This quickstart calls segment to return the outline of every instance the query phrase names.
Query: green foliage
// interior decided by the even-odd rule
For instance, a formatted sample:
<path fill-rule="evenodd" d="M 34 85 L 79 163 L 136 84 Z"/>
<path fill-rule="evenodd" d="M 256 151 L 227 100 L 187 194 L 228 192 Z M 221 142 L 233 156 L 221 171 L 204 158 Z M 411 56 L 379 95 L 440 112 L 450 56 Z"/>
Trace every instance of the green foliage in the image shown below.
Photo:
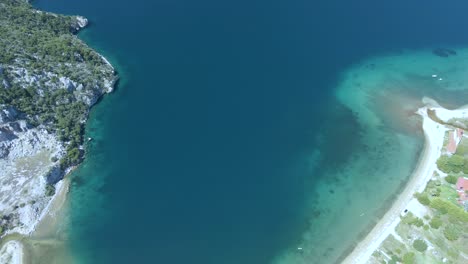
<path fill-rule="evenodd" d="M 0 64 L 3 70 L 0 76 L 0 105 L 13 106 L 24 115 L 30 125 L 34 126 L 43 125 L 51 132 L 56 132 L 60 140 L 66 143 L 67 149 L 67 155 L 59 163 L 65 167 L 76 164 L 81 160 L 82 154 L 78 147 L 83 144 L 83 122 L 86 117 L 89 106 L 82 102 L 79 96 L 73 92 L 63 88 L 59 78 L 64 77 L 82 85 L 81 89 L 83 94 L 92 95 L 96 94 L 96 87 L 102 87 L 102 76 L 113 78 L 113 73 L 101 56 L 73 35 L 76 30 L 76 18 L 69 16 L 59 15 L 34 10 L 26 0 L 0 0 Z M 31 76 L 39 77 L 28 86 L 23 83 L 19 84 L 13 81 L 24 74 L 11 69 L 24 69 Z M 3 80 L 7 81 L 8 85 L 3 85 Z"/>
<path fill-rule="evenodd" d="M 450 226 L 445 227 L 443 231 L 445 238 L 450 241 L 454 241 L 458 239 L 459 237 L 459 231 L 452 225 L 448 225 Z"/>
<path fill-rule="evenodd" d="M 416 193 L 415 195 L 418 201 L 422 204 L 428 206 L 430 204 L 430 200 L 427 195 L 428 194 L 422 193 Z"/>
<path fill-rule="evenodd" d="M 423 220 L 415 216 L 411 213 L 408 213 L 407 215 L 402 218 L 402 222 L 409 225 L 413 225 L 417 227 L 420 227 L 424 225 L 424 224 Z"/>
<path fill-rule="evenodd" d="M 465 159 L 463 156 L 456 154 L 450 156 L 446 155 L 442 155 L 437 161 L 437 165 L 440 170 L 446 173 L 458 173 L 462 171 L 464 172 L 468 172 L 468 159 Z"/>
<path fill-rule="evenodd" d="M 400 262 L 401 260 L 398 256 L 394 255 L 393 256 L 392 254 L 391 259 L 388 263 L 389 264 L 396 264 Z"/>
<path fill-rule="evenodd" d="M 75 101 L 71 94 L 67 90 L 61 89 L 54 92 L 45 94 L 40 97 L 34 90 L 24 89 L 15 87 L 10 89 L 0 89 L 0 104 L 4 104 L 13 106 L 19 111 L 27 114 L 29 123 L 34 124 L 38 123 L 45 124 L 49 124 L 49 127 L 56 131 L 60 140 L 64 142 L 68 142 L 68 151 L 67 156 L 62 160 L 61 164 L 65 167 L 76 164 L 80 161 L 81 153 L 78 148 L 83 142 L 83 136 L 84 128 L 82 122 L 86 115 L 88 107 L 82 102 Z"/>
<path fill-rule="evenodd" d="M 81 152 L 79 149 L 75 147 L 68 150 L 66 156 L 61 160 L 60 164 L 62 169 L 64 169 L 72 165 L 74 165 L 78 164 L 81 160 Z"/>
<path fill-rule="evenodd" d="M 437 211 L 442 214 L 448 214 L 450 222 L 455 222 L 468 223 L 468 212 L 466 212 L 460 207 L 448 201 L 438 198 L 434 198 L 432 201 L 430 206 Z"/>
<path fill-rule="evenodd" d="M 46 186 L 46 195 L 49 196 L 53 196 L 55 193 L 55 189 L 54 185 L 48 184 Z"/>
<path fill-rule="evenodd" d="M 444 172 L 448 172 L 450 170 L 448 166 L 448 162 L 449 156 L 447 155 L 443 155 L 438 158 L 437 162 L 436 162 L 439 169 Z"/>
<path fill-rule="evenodd" d="M 446 214 L 448 211 L 448 207 L 444 200 L 440 199 L 434 199 L 432 203 L 431 202 L 431 207 L 436 210 L 441 214 Z"/>
<path fill-rule="evenodd" d="M 413 242 L 413 247 L 418 251 L 423 252 L 427 249 L 427 245 L 425 241 L 420 239 L 418 239 Z"/>
<path fill-rule="evenodd" d="M 434 229 L 438 229 L 443 223 L 441 219 L 439 218 L 441 217 L 433 217 L 430 222 L 430 226 Z"/>
<path fill-rule="evenodd" d="M 416 218 L 415 220 L 414 220 L 412 224 L 416 226 L 416 227 L 420 227 L 424 225 L 424 224 L 423 220 L 417 217 Z"/>
<path fill-rule="evenodd" d="M 402 263 L 405 264 L 414 264 L 415 262 L 415 254 L 413 252 L 409 252 L 405 254 L 404 254 L 402 259 Z"/>
<path fill-rule="evenodd" d="M 446 182 L 450 183 L 451 184 L 456 184 L 456 183 L 458 179 L 458 177 L 453 175 L 449 175 L 445 177 Z"/>
<path fill-rule="evenodd" d="M 26 1 L 9 1 L 3 0 L 0 9 L 0 36 L 1 34 L 0 44 L 2 51 L 0 54 L 0 63 L 8 64 L 12 62 L 20 55 L 28 55 L 33 61 L 33 67 L 38 69 L 43 68 L 47 65 L 47 59 L 53 58 L 58 62 L 68 62 L 85 61 L 97 65 L 104 63 L 99 55 L 82 43 L 77 41 L 75 37 L 70 34 L 77 30 L 73 27 L 73 17 L 68 16 L 51 14 L 46 12 L 35 12 Z"/>

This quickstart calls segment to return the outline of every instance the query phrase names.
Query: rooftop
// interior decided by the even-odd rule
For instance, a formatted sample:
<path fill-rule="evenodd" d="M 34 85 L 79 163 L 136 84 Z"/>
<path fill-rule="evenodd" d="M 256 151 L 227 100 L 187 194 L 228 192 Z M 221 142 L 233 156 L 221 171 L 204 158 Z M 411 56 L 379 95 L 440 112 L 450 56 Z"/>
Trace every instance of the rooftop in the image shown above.
<path fill-rule="evenodd" d="M 456 182 L 456 187 L 457 191 L 463 191 L 463 192 L 467 190 L 468 190 L 468 179 L 467 179 L 463 177 L 459 177 L 457 183 Z"/>

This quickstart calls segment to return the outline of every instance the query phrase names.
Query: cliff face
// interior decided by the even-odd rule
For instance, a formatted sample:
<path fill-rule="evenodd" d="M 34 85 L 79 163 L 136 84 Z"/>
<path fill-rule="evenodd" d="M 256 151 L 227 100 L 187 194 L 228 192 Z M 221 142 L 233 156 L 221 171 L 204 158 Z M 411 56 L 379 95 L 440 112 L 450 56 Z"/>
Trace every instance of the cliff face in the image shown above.
<path fill-rule="evenodd" d="M 72 34 L 88 24 L 86 18 L 63 16 L 35 10 L 24 0 L 0 0 L 0 227 L 0 235 L 14 231 L 26 234 L 32 231 L 35 224 L 54 194 L 55 186 L 62 178 L 65 172 L 80 162 L 84 153 L 82 148 L 84 124 L 90 107 L 104 94 L 112 91 L 116 78 L 113 67 L 101 56 Z"/>

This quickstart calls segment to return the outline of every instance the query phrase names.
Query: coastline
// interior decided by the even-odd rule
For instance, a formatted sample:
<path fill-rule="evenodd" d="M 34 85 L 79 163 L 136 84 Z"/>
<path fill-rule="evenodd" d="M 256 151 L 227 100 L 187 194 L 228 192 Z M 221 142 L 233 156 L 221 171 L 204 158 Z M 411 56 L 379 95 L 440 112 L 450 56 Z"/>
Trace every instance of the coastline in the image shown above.
<path fill-rule="evenodd" d="M 394 232 L 395 228 L 400 223 L 400 215 L 415 201 L 414 194 L 423 191 L 426 185 L 433 176 L 433 172 L 437 170 L 436 162 L 441 153 L 446 128 L 433 120 L 428 115 L 427 110 L 431 109 L 446 111 L 451 111 L 440 107 L 433 99 L 424 98 L 423 101 L 427 106 L 420 108 L 417 112 L 423 119 L 422 127 L 425 140 L 424 147 L 417 165 L 404 189 L 398 196 L 390 208 L 379 221 L 371 230 L 354 248 L 341 263 L 350 264 L 365 263 L 373 253 L 388 236 Z"/>
<path fill-rule="evenodd" d="M 41 215 L 34 224 L 30 233 L 25 234 L 14 232 L 16 233 L 9 233 L 2 237 L 1 245 L 0 249 L 2 253 L 0 257 L 6 257 L 10 256 L 14 259 L 13 263 L 17 264 L 32 263 L 31 258 L 36 257 L 33 248 L 41 245 L 42 240 L 44 240 L 44 244 L 50 243 L 52 237 L 54 237 L 59 231 L 59 227 L 63 216 L 63 212 L 67 209 L 66 205 L 70 186 L 70 178 L 66 177 L 74 170 L 71 170 L 58 184 L 56 192 L 42 212 Z"/>
<path fill-rule="evenodd" d="M 0 263 L 26 264 L 31 263 L 50 263 L 51 259 L 58 260 L 56 263 L 70 263 L 70 257 L 65 246 L 67 237 L 66 231 L 63 230 L 63 222 L 65 213 L 68 209 L 68 196 L 70 189 L 71 180 L 70 175 L 74 172 L 76 168 L 82 164 L 86 155 L 85 142 L 78 147 L 84 151 L 82 158 L 78 163 L 69 165 L 61 173 L 61 179 L 53 185 L 55 189 L 55 193 L 49 198 L 42 210 L 36 212 L 36 217 L 29 216 L 30 223 L 25 230 L 6 231 L 0 238 Z M 111 63 L 102 55 L 91 48 L 112 71 L 112 77 L 104 78 L 102 92 L 92 95 L 84 119 L 86 125 L 91 109 L 95 105 L 107 94 L 113 92 L 118 81 L 119 77 Z M 73 29 L 72 35 L 78 39 L 77 33 L 88 25 L 88 20 L 81 16 L 69 16 L 75 19 L 72 25 Z M 39 10 L 32 6 L 33 10 L 50 14 L 55 14 Z M 84 132 L 80 135 L 84 138 Z M 88 47 L 86 43 L 82 43 Z"/>
<path fill-rule="evenodd" d="M 54 231 L 50 228 L 58 224 L 57 222 L 60 217 L 60 211 L 65 209 L 65 205 L 67 201 L 70 188 L 70 177 L 66 177 L 59 183 L 60 185 L 56 193 L 46 208 L 36 224 L 33 230 L 29 236 L 32 237 L 41 237 L 49 235 Z M 65 176 L 68 176 L 71 172 L 70 173 Z"/>

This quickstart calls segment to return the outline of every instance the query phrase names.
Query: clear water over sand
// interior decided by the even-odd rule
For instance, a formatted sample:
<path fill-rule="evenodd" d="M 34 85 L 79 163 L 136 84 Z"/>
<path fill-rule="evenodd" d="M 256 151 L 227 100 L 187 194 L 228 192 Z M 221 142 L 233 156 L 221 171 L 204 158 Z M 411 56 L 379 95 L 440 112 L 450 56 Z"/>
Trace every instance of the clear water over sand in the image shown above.
<path fill-rule="evenodd" d="M 340 126 L 340 119 L 330 119 L 329 122 L 334 122 L 333 127 L 325 130 L 319 141 L 326 153 L 317 152 L 311 173 L 320 174 L 320 180 L 315 183 L 313 195 L 309 197 L 313 216 L 309 223 L 311 228 L 303 235 L 302 250 L 292 249 L 276 261 L 280 263 L 332 263 L 340 259 L 379 218 L 402 188 L 417 163 L 422 144 L 422 133 L 420 119 L 414 113 L 422 104 L 421 99 L 425 96 L 436 98 L 445 106 L 453 107 L 465 104 L 468 97 L 468 49 L 456 49 L 457 55 L 446 58 L 434 55 L 431 50 L 407 51 L 397 54 L 384 55 L 364 60 L 351 67 L 342 74 L 342 79 L 336 89 L 337 103 L 343 104 L 357 122 L 359 133 L 354 133 Z M 344 149 L 349 149 L 350 144 L 358 144 L 348 156 L 345 162 L 338 165 L 332 161 Z M 335 147 L 330 150 L 326 145 Z"/>

